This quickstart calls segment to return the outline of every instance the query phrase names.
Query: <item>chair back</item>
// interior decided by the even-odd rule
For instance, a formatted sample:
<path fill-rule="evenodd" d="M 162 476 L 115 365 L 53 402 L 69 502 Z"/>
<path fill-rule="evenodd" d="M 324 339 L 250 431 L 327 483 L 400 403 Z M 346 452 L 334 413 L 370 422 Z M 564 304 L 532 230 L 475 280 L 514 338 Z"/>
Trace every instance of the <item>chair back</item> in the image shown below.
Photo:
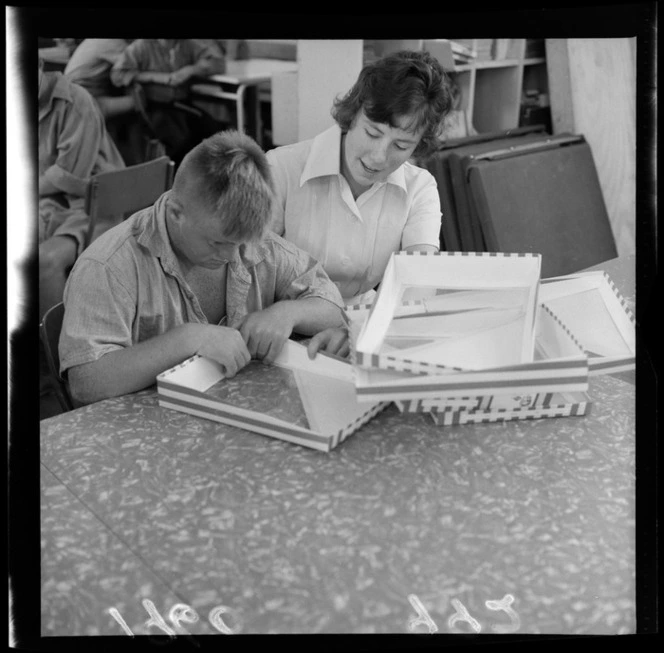
<path fill-rule="evenodd" d="M 98 174 L 91 177 L 87 190 L 85 208 L 91 220 L 86 241 L 86 246 L 94 239 L 93 234 L 100 224 L 109 222 L 116 223 L 136 212 L 153 204 L 160 195 L 171 188 L 174 174 L 174 163 L 167 155 L 126 168 Z"/>
<path fill-rule="evenodd" d="M 69 411 L 73 409 L 73 402 L 69 390 L 68 385 L 60 375 L 59 370 L 59 362 L 58 345 L 64 314 L 64 304 L 60 302 L 48 310 L 44 315 L 40 325 L 40 336 L 43 346 L 48 366 L 50 379 L 57 398 L 64 412 Z"/>

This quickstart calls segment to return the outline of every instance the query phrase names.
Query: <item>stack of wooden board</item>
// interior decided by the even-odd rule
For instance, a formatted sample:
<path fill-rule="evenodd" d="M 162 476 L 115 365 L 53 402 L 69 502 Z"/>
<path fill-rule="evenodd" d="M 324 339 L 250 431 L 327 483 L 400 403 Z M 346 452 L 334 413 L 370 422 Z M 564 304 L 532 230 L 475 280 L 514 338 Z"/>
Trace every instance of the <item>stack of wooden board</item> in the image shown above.
<path fill-rule="evenodd" d="M 484 133 L 458 138 L 451 138 L 441 141 L 439 149 L 436 153 L 423 160 L 417 161 L 418 165 L 427 169 L 436 179 L 441 203 L 442 219 L 440 236 L 441 250 L 452 251 L 459 251 L 463 249 L 470 251 L 483 251 L 481 243 L 477 243 L 469 236 L 470 225 L 460 225 L 457 215 L 457 210 L 449 163 L 449 158 L 453 153 L 463 151 L 463 148 L 489 146 L 498 142 L 505 142 L 511 144 L 518 143 L 521 138 L 536 135 L 540 138 L 546 136 L 543 125 L 534 125 L 510 130 Z M 464 231 L 463 243 L 461 233 L 462 227 Z"/>
<path fill-rule="evenodd" d="M 448 251 L 530 252 L 542 254 L 542 276 L 547 277 L 563 275 L 613 258 L 618 254 L 590 147 L 581 135 L 565 134 L 553 136 L 529 129 L 518 133 L 492 137 L 488 140 L 468 139 L 446 145 L 423 164 L 437 180 L 442 209 L 441 248 Z"/>

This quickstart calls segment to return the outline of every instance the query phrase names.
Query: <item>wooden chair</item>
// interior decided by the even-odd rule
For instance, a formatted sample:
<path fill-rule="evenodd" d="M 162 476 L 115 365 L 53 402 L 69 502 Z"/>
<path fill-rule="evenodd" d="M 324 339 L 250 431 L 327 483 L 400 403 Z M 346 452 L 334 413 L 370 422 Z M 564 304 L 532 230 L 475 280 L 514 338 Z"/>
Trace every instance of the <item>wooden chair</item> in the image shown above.
<path fill-rule="evenodd" d="M 44 315 L 39 330 L 49 371 L 49 375 L 53 390 L 64 412 L 72 410 L 74 406 L 68 385 L 59 372 L 59 364 L 58 345 L 64 313 L 64 304 L 60 302 L 48 310 Z"/>
<path fill-rule="evenodd" d="M 101 173 L 92 177 L 88 185 L 85 204 L 85 210 L 91 218 L 85 245 L 89 245 L 103 227 L 108 228 L 108 222 L 112 221 L 110 226 L 138 211 L 153 204 L 160 195 L 171 188 L 174 174 L 174 163 L 167 155 L 162 157 L 122 169 Z"/>

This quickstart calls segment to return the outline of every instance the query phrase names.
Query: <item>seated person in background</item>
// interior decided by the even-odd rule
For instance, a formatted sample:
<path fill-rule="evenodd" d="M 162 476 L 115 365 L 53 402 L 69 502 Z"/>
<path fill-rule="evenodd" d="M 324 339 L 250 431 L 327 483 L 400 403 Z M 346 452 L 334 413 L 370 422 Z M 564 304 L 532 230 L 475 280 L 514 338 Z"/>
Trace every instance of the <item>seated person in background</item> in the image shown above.
<path fill-rule="evenodd" d="M 192 78 L 204 77 L 225 71 L 225 58 L 221 50 L 216 45 L 193 39 L 138 39 L 128 46 L 111 69 L 111 82 L 121 88 L 133 87 L 136 102 L 154 136 L 164 143 L 168 155 L 178 165 L 186 153 L 196 144 L 222 127 L 207 114 L 186 104 L 190 94 L 189 89 Z"/>
<path fill-rule="evenodd" d="M 84 248 L 90 221 L 84 210 L 84 200 L 89 179 L 94 174 L 126 167 L 113 141 L 108 134 L 98 106 L 85 89 L 71 82 L 60 72 L 44 72 L 41 59 L 39 65 L 38 116 L 39 222 L 39 303 L 40 317 L 52 306 L 61 301 L 68 272 Z"/>
<path fill-rule="evenodd" d="M 172 190 L 163 194 L 152 207 L 145 209 L 105 233 L 86 250 L 73 269 L 65 290 L 65 313 L 59 346 L 61 373 L 67 372 L 72 395 L 78 402 L 87 403 L 140 390 L 154 383 L 157 375 L 196 353 L 218 361 L 230 378 L 254 357 L 271 363 L 293 331 L 314 336 L 308 346 L 310 357 L 322 348 L 331 353 L 345 355 L 348 349 L 341 295 L 320 266 L 312 257 L 268 230 L 273 192 L 270 170 L 262 150 L 249 136 L 228 130 L 209 137 L 187 154 L 176 173 Z"/>
<path fill-rule="evenodd" d="M 452 107 L 449 79 L 436 59 L 426 52 L 401 51 L 364 66 L 355 84 L 345 96 L 335 101 L 332 114 L 337 124 L 312 139 L 268 151 L 267 157 L 272 166 L 276 190 L 275 213 L 272 225 L 273 230 L 309 253 L 321 263 L 332 280 L 337 284 L 346 304 L 372 302 L 375 287 L 381 280 L 391 253 L 400 250 L 438 251 L 440 243 L 441 214 L 439 193 L 435 179 L 429 172 L 410 163 L 408 159 L 435 151 L 445 117 Z"/>
<path fill-rule="evenodd" d="M 111 68 L 131 41 L 126 39 L 84 39 L 73 53 L 64 71 L 65 76 L 71 81 L 84 87 L 97 101 L 105 118 L 110 118 L 135 111 L 135 102 L 132 94 L 125 95 L 111 82 L 110 75 Z"/>
<path fill-rule="evenodd" d="M 146 147 L 141 118 L 137 111 L 134 95 L 116 87 L 111 81 L 110 74 L 112 66 L 133 39 L 84 39 L 73 53 L 64 71 L 65 76 L 71 81 L 85 88 L 96 100 L 105 119 L 107 128 L 127 165 L 135 165 L 144 161 Z"/>
<path fill-rule="evenodd" d="M 226 49 L 225 40 L 219 39 L 192 39 L 204 47 L 210 47 L 215 52 L 217 56 L 221 55 L 225 61 L 226 55 Z M 221 72 L 225 72 L 225 69 Z"/>
<path fill-rule="evenodd" d="M 70 38 L 53 38 L 56 47 L 63 48 L 67 50 L 70 56 L 74 52 L 76 48 L 82 41 L 82 39 Z"/>

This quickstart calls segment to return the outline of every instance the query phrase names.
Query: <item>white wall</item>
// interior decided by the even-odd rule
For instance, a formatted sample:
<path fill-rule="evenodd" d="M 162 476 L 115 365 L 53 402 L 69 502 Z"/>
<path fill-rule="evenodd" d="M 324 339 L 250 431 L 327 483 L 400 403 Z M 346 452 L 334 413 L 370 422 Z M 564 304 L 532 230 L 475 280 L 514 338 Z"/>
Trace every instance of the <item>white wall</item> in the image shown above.
<path fill-rule="evenodd" d="M 356 80 L 362 67 L 363 51 L 363 40 L 306 40 L 297 41 L 297 51 L 298 73 L 276 76 L 272 80 L 272 103 L 273 141 L 275 145 L 282 145 L 311 138 L 333 124 L 333 120 L 330 113 L 335 97 L 348 91 Z"/>

